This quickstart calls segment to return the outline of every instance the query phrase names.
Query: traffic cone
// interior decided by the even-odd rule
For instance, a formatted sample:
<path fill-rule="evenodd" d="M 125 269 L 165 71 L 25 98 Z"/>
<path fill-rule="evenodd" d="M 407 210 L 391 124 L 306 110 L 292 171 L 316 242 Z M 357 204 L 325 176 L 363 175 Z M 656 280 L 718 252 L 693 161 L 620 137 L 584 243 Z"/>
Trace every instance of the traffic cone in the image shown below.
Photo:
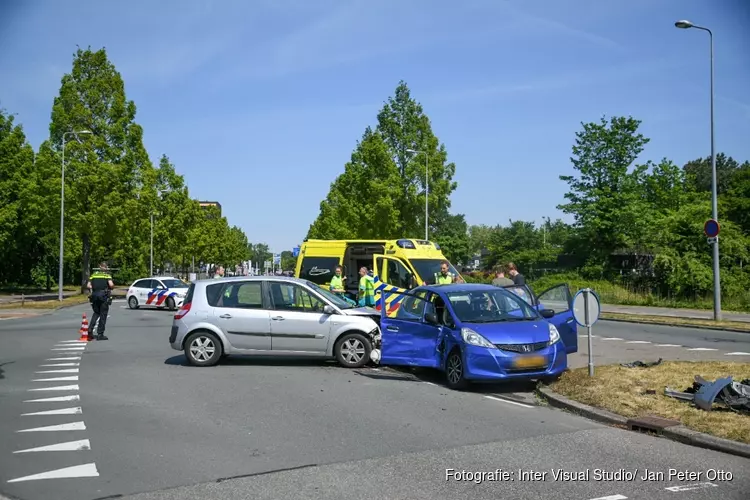
<path fill-rule="evenodd" d="M 87 318 L 85 313 L 83 313 L 82 322 L 81 328 L 80 328 L 79 332 L 80 336 L 79 341 L 87 341 L 88 339 L 88 327 L 89 327 Z"/>

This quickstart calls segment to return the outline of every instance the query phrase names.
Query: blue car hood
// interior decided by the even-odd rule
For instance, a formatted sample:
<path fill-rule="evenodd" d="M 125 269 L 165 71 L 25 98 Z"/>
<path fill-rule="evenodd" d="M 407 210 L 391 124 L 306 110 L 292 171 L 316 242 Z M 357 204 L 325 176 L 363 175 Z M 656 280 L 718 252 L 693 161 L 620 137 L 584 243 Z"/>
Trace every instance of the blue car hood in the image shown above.
<path fill-rule="evenodd" d="M 537 320 L 535 321 L 523 321 L 491 323 L 463 323 L 463 327 L 469 328 L 481 335 L 493 344 L 522 344 L 548 341 L 550 337 L 549 324 L 543 320 Z"/>

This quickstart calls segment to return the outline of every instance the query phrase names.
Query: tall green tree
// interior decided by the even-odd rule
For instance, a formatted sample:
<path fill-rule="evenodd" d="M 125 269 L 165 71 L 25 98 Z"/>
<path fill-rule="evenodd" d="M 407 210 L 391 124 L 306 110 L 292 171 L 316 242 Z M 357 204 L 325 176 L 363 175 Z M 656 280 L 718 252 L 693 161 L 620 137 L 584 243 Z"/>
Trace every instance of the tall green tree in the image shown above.
<path fill-rule="evenodd" d="M 14 123 L 14 117 L 0 109 L 0 258 L 4 264 L 0 268 L 0 280 L 27 284 L 32 270 L 37 266 L 41 257 L 41 235 L 36 232 L 34 216 L 37 207 L 30 203 L 30 196 L 34 191 L 34 168 L 35 156 L 33 148 L 29 145 L 21 126 Z"/>
<path fill-rule="evenodd" d="M 463 214 L 456 214 L 454 215 L 444 212 L 436 217 L 436 231 L 432 237 L 440 246 L 442 252 L 448 260 L 455 264 L 460 264 L 467 265 L 472 255 L 467 223 Z"/>
<path fill-rule="evenodd" d="M 574 216 L 579 235 L 586 243 L 586 248 L 595 261 L 603 264 L 609 255 L 616 250 L 644 245 L 645 227 L 650 223 L 643 215 L 648 213 L 641 186 L 644 181 L 647 166 L 637 166 L 631 171 L 631 167 L 649 140 L 638 132 L 640 121 L 630 117 L 614 117 L 608 121 L 603 117 L 600 122 L 584 123 L 582 130 L 577 133 L 571 161 L 578 175 L 559 176 L 569 185 L 569 192 L 564 195 L 568 202 L 559 206 L 563 212 Z"/>
<path fill-rule="evenodd" d="M 336 239 L 424 237 L 425 208 L 425 188 L 428 183 L 430 213 L 439 214 L 430 221 L 431 234 L 439 230 L 440 220 L 449 220 L 438 215 L 449 211 L 450 196 L 457 186 L 453 179 L 456 165 L 448 162 L 445 147 L 440 144 L 421 105 L 413 99 L 406 84 L 402 80 L 377 116 L 378 124 L 375 130 L 368 127 L 341 175 L 334 181 L 326 198 L 321 204 L 319 217 L 309 227 L 308 238 Z M 424 154 L 412 153 L 408 150 L 420 151 Z"/>
<path fill-rule="evenodd" d="M 142 142 L 143 130 L 135 121 L 136 107 L 134 102 L 126 99 L 123 79 L 109 60 L 104 49 L 96 51 L 79 49 L 74 55 L 72 71 L 63 76 L 58 97 L 54 100 L 50 130 L 50 140 L 56 150 L 61 151 L 65 134 L 85 130 L 91 131 L 90 135 L 78 137 L 68 134 L 66 148 L 66 226 L 79 236 L 82 251 L 81 272 L 82 290 L 92 267 L 91 259 L 104 260 L 119 257 L 123 263 L 143 267 L 143 249 L 150 224 L 149 215 L 155 203 L 155 189 L 146 184 L 152 166 Z"/>
<path fill-rule="evenodd" d="M 712 180 L 712 169 L 711 156 L 693 160 L 684 165 L 683 170 L 689 183 L 691 184 L 691 189 L 698 192 L 711 192 Z M 717 182 L 717 191 L 719 195 L 723 194 L 729 189 L 733 176 L 740 168 L 740 164 L 730 156 L 728 156 L 724 153 L 717 153 L 716 158 Z"/>

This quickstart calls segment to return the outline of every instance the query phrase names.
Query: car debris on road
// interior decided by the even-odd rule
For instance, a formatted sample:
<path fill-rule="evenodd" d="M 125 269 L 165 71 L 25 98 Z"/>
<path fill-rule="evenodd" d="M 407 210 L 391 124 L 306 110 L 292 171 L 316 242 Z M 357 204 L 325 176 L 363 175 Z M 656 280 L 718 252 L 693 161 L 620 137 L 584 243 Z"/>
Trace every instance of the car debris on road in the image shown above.
<path fill-rule="evenodd" d="M 633 368 L 637 367 L 646 368 L 658 365 L 662 363 L 663 359 L 659 357 L 658 361 L 646 363 L 642 362 L 644 361 L 637 360 L 633 362 L 629 363 L 621 363 L 621 366 L 629 368 Z"/>
<path fill-rule="evenodd" d="M 722 402 L 729 410 L 750 415 L 750 379 L 745 379 L 738 383 L 733 381 L 731 376 L 720 378 L 712 382 L 707 381 L 697 374 L 693 386 L 682 392 L 666 387 L 665 392 L 666 396 L 685 401 L 693 402 L 695 406 L 706 411 L 711 411 L 713 406 L 714 402 Z"/>

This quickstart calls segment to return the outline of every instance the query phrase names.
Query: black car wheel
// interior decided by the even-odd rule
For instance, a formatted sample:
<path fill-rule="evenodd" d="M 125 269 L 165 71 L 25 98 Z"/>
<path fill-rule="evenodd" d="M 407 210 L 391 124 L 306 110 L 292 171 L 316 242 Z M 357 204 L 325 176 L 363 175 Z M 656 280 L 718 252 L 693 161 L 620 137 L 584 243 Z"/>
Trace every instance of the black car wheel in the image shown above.
<path fill-rule="evenodd" d="M 347 368 L 358 368 L 362 367 L 370 361 L 370 356 L 372 349 L 370 341 L 363 335 L 359 333 L 346 333 L 339 338 L 334 349 L 334 354 L 338 362 L 343 366 Z"/>
<path fill-rule="evenodd" d="M 454 349 L 448 357 L 446 364 L 446 368 L 445 373 L 448 387 L 455 390 L 460 390 L 464 389 L 468 386 L 468 382 L 465 377 L 465 369 L 460 349 Z"/>
<path fill-rule="evenodd" d="M 171 311 L 174 311 L 176 308 L 174 299 L 171 297 L 170 297 L 166 299 L 166 308 Z"/>
<path fill-rule="evenodd" d="M 216 365 L 223 356 L 223 348 L 221 342 L 215 334 L 207 331 L 199 331 L 190 335 L 186 340 L 184 344 L 185 355 L 191 365 L 203 367 Z"/>
<path fill-rule="evenodd" d="M 128 305 L 130 309 L 137 309 L 139 306 L 137 298 L 135 296 L 131 296 L 128 300 Z"/>

